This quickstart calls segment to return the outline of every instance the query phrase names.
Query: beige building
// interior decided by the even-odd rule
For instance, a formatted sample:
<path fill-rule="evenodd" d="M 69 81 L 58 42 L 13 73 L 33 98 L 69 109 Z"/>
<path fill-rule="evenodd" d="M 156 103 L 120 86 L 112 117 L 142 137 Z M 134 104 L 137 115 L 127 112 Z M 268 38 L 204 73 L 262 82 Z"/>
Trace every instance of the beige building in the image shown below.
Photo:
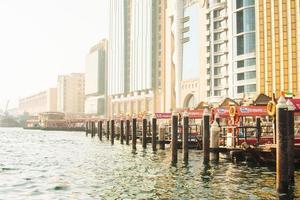
<path fill-rule="evenodd" d="M 41 92 L 31 96 L 23 98 L 19 100 L 19 111 L 23 113 L 26 112 L 30 114 L 31 115 L 37 115 L 38 113 L 52 111 L 57 111 L 57 89 L 55 88 L 51 88 L 49 89 Z"/>
<path fill-rule="evenodd" d="M 62 112 L 69 114 L 77 114 L 84 113 L 84 105 L 85 93 L 84 95 L 85 87 L 85 75 L 82 73 L 73 73 L 69 75 L 62 75 L 58 76 L 57 89 L 57 111 Z"/>
<path fill-rule="evenodd" d="M 300 9 L 299 0 L 283 0 L 279 1 L 267 0 L 258 0 L 256 3 L 256 43 L 257 49 L 256 53 L 257 59 L 257 89 L 259 93 L 264 93 L 270 96 L 274 92 L 278 96 L 281 91 L 288 91 L 299 95 L 300 87 L 300 39 L 300 28 L 299 17 Z"/>
<path fill-rule="evenodd" d="M 133 114 L 146 113 L 159 111 L 164 107 L 161 104 L 161 99 L 163 95 L 163 84 L 162 79 L 164 58 L 162 53 L 162 49 L 164 45 L 163 36 L 164 26 L 160 23 L 164 21 L 165 1 L 161 0 L 154 1 L 150 0 L 110 0 L 110 14 L 109 33 L 108 56 L 108 89 L 109 101 L 108 116 L 123 114 Z M 143 12 L 138 11 L 143 9 Z"/>
<path fill-rule="evenodd" d="M 206 5 L 204 0 L 168 0 L 165 15 L 165 44 L 164 53 L 165 62 L 163 82 L 164 84 L 164 98 L 162 102 L 164 103 L 164 111 L 167 112 L 177 109 L 186 108 L 194 108 L 200 101 L 206 101 L 206 55 L 207 57 L 206 48 L 206 21 Z"/>
<path fill-rule="evenodd" d="M 91 48 L 89 53 L 86 58 L 85 75 L 85 114 L 93 114 L 98 115 L 105 116 L 107 107 L 106 105 L 107 97 L 107 40 L 103 39 L 98 44 Z"/>

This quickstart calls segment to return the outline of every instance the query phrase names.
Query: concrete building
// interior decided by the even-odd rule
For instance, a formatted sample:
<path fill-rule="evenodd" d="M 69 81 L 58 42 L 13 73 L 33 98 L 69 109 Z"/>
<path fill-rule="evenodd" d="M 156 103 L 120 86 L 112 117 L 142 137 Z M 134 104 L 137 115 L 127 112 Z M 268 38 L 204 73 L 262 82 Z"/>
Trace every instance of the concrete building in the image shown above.
<path fill-rule="evenodd" d="M 108 63 L 108 78 L 109 110 L 110 116 L 127 113 L 132 114 L 137 114 L 143 112 L 154 112 L 161 109 L 160 101 L 162 84 L 161 79 L 162 68 L 161 64 L 162 60 L 161 52 L 162 46 L 162 31 L 160 23 L 164 13 L 163 0 L 154 1 L 148 0 L 143 1 L 135 0 L 111 0 L 110 3 L 109 56 Z"/>
<path fill-rule="evenodd" d="M 46 90 L 28 97 L 23 98 L 19 100 L 19 111 L 22 113 L 26 112 L 30 115 L 37 115 L 38 113 L 45 112 L 52 112 L 57 111 L 57 89 L 55 88 L 51 88 L 47 90 Z"/>
<path fill-rule="evenodd" d="M 107 91 L 107 40 L 104 39 L 92 48 L 86 58 L 85 77 L 85 114 L 92 114 L 105 116 L 107 107 L 106 105 Z"/>
<path fill-rule="evenodd" d="M 299 55 L 300 47 L 300 31 L 299 17 L 300 9 L 299 0 L 283 0 L 279 1 L 267 0 L 257 0 L 256 3 L 256 43 L 257 49 L 256 53 L 257 59 L 256 58 L 257 68 L 257 89 L 260 93 L 264 93 L 271 96 L 273 92 L 278 96 L 281 91 L 288 91 L 299 95 L 300 85 L 300 59 Z"/>
<path fill-rule="evenodd" d="M 205 1 L 201 0 L 185 0 L 184 3 L 183 12 L 184 12 L 183 25 L 183 47 L 182 74 L 180 98 L 181 101 L 180 106 L 182 108 L 194 108 L 202 101 L 206 101 L 206 78 L 205 80 L 206 72 L 206 38 L 204 33 L 206 32 L 206 10 Z"/>
<path fill-rule="evenodd" d="M 77 114 L 84 113 L 85 87 L 84 74 L 80 73 L 73 73 L 69 75 L 62 75 L 58 76 L 57 89 L 57 111 L 62 112 L 69 114 Z"/>
<path fill-rule="evenodd" d="M 206 54 L 206 38 L 205 34 L 206 30 L 206 1 L 202 0 L 188 0 L 180 1 L 168 0 L 166 9 L 165 24 L 166 29 L 165 32 L 165 74 L 164 79 L 166 83 L 165 86 L 165 98 L 164 100 L 166 107 L 165 111 L 184 108 L 194 108 L 200 101 L 206 101 Z"/>
<path fill-rule="evenodd" d="M 207 30 L 206 34 L 207 38 L 207 91 L 208 102 L 213 103 L 217 103 L 226 97 L 237 99 L 247 97 L 253 97 L 257 94 L 256 85 L 256 54 L 255 49 L 256 45 L 255 28 L 255 0 L 235 0 L 231 1 L 221 0 L 211 0 L 207 2 Z"/>

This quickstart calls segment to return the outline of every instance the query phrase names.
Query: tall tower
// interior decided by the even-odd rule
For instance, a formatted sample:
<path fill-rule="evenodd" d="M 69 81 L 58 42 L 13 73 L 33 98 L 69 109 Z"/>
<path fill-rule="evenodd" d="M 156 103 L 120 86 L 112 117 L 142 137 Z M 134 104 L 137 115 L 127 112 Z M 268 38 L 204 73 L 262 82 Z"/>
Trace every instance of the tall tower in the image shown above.
<path fill-rule="evenodd" d="M 281 91 L 288 91 L 295 94 L 299 93 L 300 85 L 300 81 L 299 77 L 300 73 L 299 60 L 299 39 L 300 35 L 299 30 L 299 0 L 282 0 L 278 1 L 268 0 L 256 0 L 256 28 L 257 30 L 256 35 L 257 39 L 256 41 L 257 49 L 256 53 L 257 57 L 257 88 L 260 93 L 264 93 L 271 96 L 273 92 L 278 96 Z M 298 41 L 298 51 L 297 48 L 297 39 Z"/>

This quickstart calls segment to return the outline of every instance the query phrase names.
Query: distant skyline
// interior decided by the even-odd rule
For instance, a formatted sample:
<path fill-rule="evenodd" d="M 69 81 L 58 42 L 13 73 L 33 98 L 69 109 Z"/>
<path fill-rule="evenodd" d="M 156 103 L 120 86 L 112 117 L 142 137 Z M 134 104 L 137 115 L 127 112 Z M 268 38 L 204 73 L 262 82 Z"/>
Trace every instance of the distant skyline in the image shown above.
<path fill-rule="evenodd" d="M 46 0 L 42 1 L 38 0 L 4 0 L 0 2 L 0 22 L 1 26 L 0 39 L 0 110 L 3 109 L 8 98 L 11 102 L 9 108 L 16 107 L 18 99 L 27 96 L 37 93 L 50 87 L 55 87 L 58 75 L 76 72 L 84 72 L 85 59 L 91 47 L 97 43 L 103 38 L 107 38 L 108 34 L 108 0 Z"/>

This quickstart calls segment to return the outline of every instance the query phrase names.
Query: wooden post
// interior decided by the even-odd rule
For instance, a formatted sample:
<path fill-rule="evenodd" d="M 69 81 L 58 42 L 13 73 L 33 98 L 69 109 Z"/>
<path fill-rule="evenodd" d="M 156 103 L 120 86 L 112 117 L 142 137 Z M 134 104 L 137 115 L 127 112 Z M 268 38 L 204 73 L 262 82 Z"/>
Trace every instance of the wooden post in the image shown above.
<path fill-rule="evenodd" d="M 98 136 L 100 141 L 102 141 L 102 130 L 103 132 L 102 127 L 102 121 L 99 121 L 98 124 Z"/>
<path fill-rule="evenodd" d="M 120 133 L 120 143 L 123 144 L 124 142 L 123 143 L 124 137 L 124 120 L 121 120 L 120 123 L 120 130 L 121 128 Z"/>
<path fill-rule="evenodd" d="M 86 136 L 88 136 L 88 130 L 89 126 L 88 128 L 89 122 L 86 122 L 85 126 Z"/>
<path fill-rule="evenodd" d="M 125 134 L 126 145 L 129 145 L 129 141 L 130 127 L 130 120 L 127 119 L 126 122 L 126 134 L 125 132 L 126 136 Z"/>
<path fill-rule="evenodd" d="M 152 119 L 152 150 L 155 151 L 156 151 L 157 135 L 157 120 L 154 116 Z"/>
<path fill-rule="evenodd" d="M 90 122 L 92 123 L 91 126 L 92 124 L 91 130 L 92 128 L 91 137 L 93 137 L 95 136 L 95 122 L 94 121 Z"/>
<path fill-rule="evenodd" d="M 183 147 L 182 146 L 183 150 L 183 156 L 184 162 L 188 163 L 188 153 L 189 155 L 188 143 L 189 127 L 189 117 L 187 112 L 185 112 L 183 118 L 183 145 L 182 143 Z"/>
<path fill-rule="evenodd" d="M 259 117 L 257 117 L 256 120 L 257 135 L 257 143 L 259 144 L 261 136 L 262 129 L 261 126 L 261 118 Z"/>
<path fill-rule="evenodd" d="M 178 155 L 178 117 L 177 113 L 173 113 L 172 118 L 172 130 L 171 147 L 172 159 L 172 163 L 177 163 L 178 157 L 177 159 Z"/>
<path fill-rule="evenodd" d="M 164 150 L 165 150 L 165 132 L 163 132 L 165 131 L 161 132 L 161 128 L 159 131 L 159 149 Z"/>
<path fill-rule="evenodd" d="M 142 128 L 142 147 L 145 148 L 147 147 L 147 119 L 145 118 L 143 119 Z"/>
<path fill-rule="evenodd" d="M 111 120 L 111 144 L 113 145 L 114 144 L 115 132 L 115 125 L 114 120 Z"/>
<path fill-rule="evenodd" d="M 135 150 L 136 150 L 137 133 L 137 120 L 138 119 L 134 118 L 132 120 L 132 149 Z"/>
<path fill-rule="evenodd" d="M 110 123 L 108 119 L 106 122 L 106 136 L 107 140 L 109 140 L 110 128 Z"/>
<path fill-rule="evenodd" d="M 277 128 L 276 143 L 276 188 L 279 193 L 287 193 L 288 191 L 289 186 L 288 173 L 288 160 L 287 149 L 288 145 L 287 126 L 287 107 L 285 97 L 281 96 L 278 101 L 278 103 L 276 107 L 276 119 L 277 117 L 276 124 Z"/>
<path fill-rule="evenodd" d="M 209 161 L 209 146 L 210 136 L 209 119 L 210 115 L 208 109 L 209 108 L 205 108 L 203 115 L 203 157 L 203 161 L 206 165 Z"/>
<path fill-rule="evenodd" d="M 295 167 L 294 164 L 294 154 L 295 156 L 294 149 L 295 132 L 294 129 L 294 110 L 295 110 L 294 106 L 292 102 L 288 100 L 287 103 L 288 110 L 287 115 L 287 122 L 288 128 L 287 132 L 288 138 L 288 143 L 287 152 L 288 158 L 289 174 L 288 172 L 289 180 L 289 184 L 293 185 L 295 181 L 294 176 Z"/>
<path fill-rule="evenodd" d="M 211 161 L 218 162 L 219 158 L 219 154 L 218 150 L 219 146 L 220 128 L 218 124 L 216 119 L 215 119 L 210 129 L 210 147 L 212 152 L 210 153 L 210 157 Z"/>

